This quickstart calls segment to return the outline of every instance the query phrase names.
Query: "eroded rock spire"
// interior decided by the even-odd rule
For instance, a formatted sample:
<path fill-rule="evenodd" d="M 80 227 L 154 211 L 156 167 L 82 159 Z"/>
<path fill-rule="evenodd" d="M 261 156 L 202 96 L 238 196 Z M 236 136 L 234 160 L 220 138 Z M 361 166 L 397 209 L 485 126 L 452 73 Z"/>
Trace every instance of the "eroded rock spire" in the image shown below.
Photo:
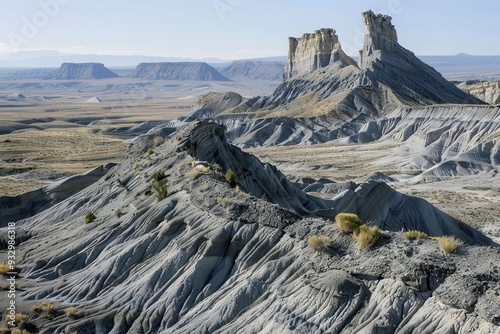
<path fill-rule="evenodd" d="M 284 79 L 287 80 L 293 76 L 311 72 L 325 67 L 337 65 L 342 66 L 353 65 L 357 64 L 342 51 L 338 37 L 334 29 L 323 28 L 311 34 L 305 34 L 300 38 L 289 37 L 289 50 Z"/>
<path fill-rule="evenodd" d="M 396 29 L 392 23 L 392 19 L 389 15 L 375 14 L 370 10 L 362 14 L 365 27 L 365 35 L 363 48 L 360 51 L 359 65 L 362 69 L 370 65 L 369 57 L 375 50 L 394 51 L 398 42 Z"/>

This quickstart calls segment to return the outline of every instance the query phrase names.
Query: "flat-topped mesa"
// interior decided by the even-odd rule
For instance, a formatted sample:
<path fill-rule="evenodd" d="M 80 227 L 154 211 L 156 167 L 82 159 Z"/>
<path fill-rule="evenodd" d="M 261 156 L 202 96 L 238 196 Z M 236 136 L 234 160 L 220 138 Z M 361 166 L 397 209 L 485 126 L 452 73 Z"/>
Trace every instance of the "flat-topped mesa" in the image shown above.
<path fill-rule="evenodd" d="M 60 68 L 55 71 L 54 73 L 47 77 L 48 79 L 65 80 L 85 80 L 96 79 L 115 78 L 119 77 L 118 75 L 107 68 L 101 63 L 63 63 Z"/>
<path fill-rule="evenodd" d="M 311 34 L 307 33 L 300 38 L 289 37 L 289 49 L 284 78 L 286 80 L 294 76 L 315 71 L 328 66 L 339 65 L 339 66 L 356 65 L 356 62 L 346 55 L 342 50 L 338 38 L 334 29 L 327 28 L 323 28 Z"/>
<path fill-rule="evenodd" d="M 365 26 L 365 35 L 363 49 L 360 50 L 359 65 L 362 69 L 369 65 L 367 60 L 370 55 L 376 50 L 394 51 L 396 46 L 398 43 L 397 33 L 395 27 L 391 22 L 392 18 L 389 15 L 375 14 L 370 10 L 363 13 L 363 19 Z"/>
<path fill-rule="evenodd" d="M 158 62 L 154 63 L 140 63 L 129 75 L 130 78 L 137 78 L 149 80 L 178 80 L 207 81 L 230 81 L 230 80 L 208 64 L 204 62 Z"/>

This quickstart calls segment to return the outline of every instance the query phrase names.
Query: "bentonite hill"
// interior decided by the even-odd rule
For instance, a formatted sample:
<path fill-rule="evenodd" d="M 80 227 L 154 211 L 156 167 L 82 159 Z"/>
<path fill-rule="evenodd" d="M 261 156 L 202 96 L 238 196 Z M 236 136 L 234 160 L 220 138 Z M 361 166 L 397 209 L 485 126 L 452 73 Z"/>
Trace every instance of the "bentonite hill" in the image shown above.
<path fill-rule="evenodd" d="M 292 181 L 276 167 L 245 151 L 246 148 L 319 144 L 337 140 L 339 144 L 368 143 L 389 138 L 396 151 L 389 163 L 407 165 L 421 171 L 413 181 L 441 180 L 451 176 L 485 174 L 493 184 L 500 164 L 500 111 L 453 85 L 399 44 L 390 16 L 362 13 L 367 32 L 359 63 L 344 54 L 334 29 L 323 29 L 291 40 L 284 80 L 270 96 L 245 98 L 235 93 L 212 93 L 204 96 L 189 115 L 156 126 L 130 141 L 128 156 L 116 166 L 111 164 L 20 196 L 0 198 L 1 225 L 15 221 L 20 263 L 17 292 L 28 318 L 19 326 L 42 333 L 335 333 L 500 333 L 500 247 L 490 237 L 442 211 L 425 200 L 395 191 L 387 183 L 391 178 L 378 174 L 366 182 L 301 179 Z M 335 224 L 335 216 L 344 213 L 355 213 L 363 223 Z M 409 240 L 407 231 L 419 231 L 421 239 Z M 455 251 L 440 244 L 445 240 L 458 247 Z M 8 240 L 1 240 L 2 249 L 6 249 Z"/>

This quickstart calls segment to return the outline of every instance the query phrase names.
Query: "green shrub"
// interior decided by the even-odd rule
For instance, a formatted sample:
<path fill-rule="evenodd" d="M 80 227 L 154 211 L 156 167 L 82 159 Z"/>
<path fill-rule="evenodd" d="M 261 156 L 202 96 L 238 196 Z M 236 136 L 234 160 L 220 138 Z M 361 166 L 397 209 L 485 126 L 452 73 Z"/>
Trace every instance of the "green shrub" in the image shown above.
<path fill-rule="evenodd" d="M 236 184 L 235 177 L 234 171 L 233 173 L 232 169 L 228 169 L 225 175 L 225 179 L 233 188 Z"/>
<path fill-rule="evenodd" d="M 164 178 L 160 180 L 155 182 L 154 189 L 156 193 L 157 199 L 159 201 L 161 201 L 168 196 L 167 185 L 167 180 L 168 179 Z"/>
<path fill-rule="evenodd" d="M 428 237 L 428 235 L 426 233 L 415 230 L 411 230 L 413 231 L 409 231 L 404 234 L 404 239 L 408 241 L 412 240 L 421 239 L 427 239 Z"/>
<path fill-rule="evenodd" d="M 166 178 L 166 175 L 165 175 L 163 170 L 161 169 L 154 173 L 152 177 L 155 182 L 158 182 Z"/>
<path fill-rule="evenodd" d="M 449 236 L 441 236 L 443 237 L 438 237 L 434 238 L 439 242 L 440 249 L 445 253 L 448 254 L 456 251 L 456 250 L 462 243 L 460 240 L 455 237 Z"/>
<path fill-rule="evenodd" d="M 361 225 L 357 230 L 353 232 L 353 239 L 357 242 L 359 249 L 365 249 L 371 246 L 382 236 L 382 232 L 380 230 L 377 226 L 369 227 L 365 225 Z"/>
<path fill-rule="evenodd" d="M 314 249 L 319 252 L 324 252 L 328 250 L 332 244 L 332 242 L 331 238 L 327 236 L 322 236 L 312 235 L 308 237 L 308 244 Z"/>
<path fill-rule="evenodd" d="M 147 157 L 149 158 L 154 152 L 153 148 L 149 148 L 147 151 Z"/>
<path fill-rule="evenodd" d="M 93 222 L 96 218 L 96 217 L 90 210 L 90 213 L 89 211 L 85 217 L 85 223 L 87 224 Z"/>
<path fill-rule="evenodd" d="M 342 231 L 346 233 L 351 233 L 358 230 L 359 228 L 362 224 L 362 222 L 356 214 L 350 213 L 339 213 L 335 218 L 335 220 L 337 224 Z"/>
<path fill-rule="evenodd" d="M 121 209 L 116 209 L 115 212 L 115 216 L 120 217 L 121 217 L 122 213 L 123 214 Z"/>

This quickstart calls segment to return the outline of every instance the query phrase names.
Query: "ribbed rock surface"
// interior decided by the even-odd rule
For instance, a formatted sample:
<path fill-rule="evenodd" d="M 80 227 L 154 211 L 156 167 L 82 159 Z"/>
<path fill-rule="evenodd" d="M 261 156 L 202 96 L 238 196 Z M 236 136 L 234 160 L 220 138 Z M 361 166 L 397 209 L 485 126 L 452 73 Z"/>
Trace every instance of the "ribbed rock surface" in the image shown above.
<path fill-rule="evenodd" d="M 469 175 L 497 169 L 500 165 L 500 108 L 489 106 L 431 106 L 423 108 L 405 108 L 397 110 L 380 120 L 368 122 L 360 129 L 358 134 L 348 137 L 346 141 L 363 143 L 381 139 L 403 144 L 400 150 L 401 154 L 394 157 L 394 163 L 407 168 L 420 168 L 425 170 L 418 178 L 422 180 L 433 180 L 460 175 Z"/>
<path fill-rule="evenodd" d="M 459 88 L 468 93 L 490 104 L 500 104 L 500 81 L 494 81 L 492 82 L 482 82 L 469 85 L 459 85 Z"/>
<path fill-rule="evenodd" d="M 239 79 L 266 80 L 275 81 L 283 79 L 284 70 L 284 66 L 282 62 L 259 61 L 243 60 L 239 61 L 235 61 L 229 66 L 221 69 L 220 72 L 225 76 L 232 79 Z"/>
<path fill-rule="evenodd" d="M 155 80 L 182 80 L 205 81 L 229 81 L 229 79 L 223 75 L 214 68 L 206 63 L 200 62 L 161 62 L 157 63 L 141 63 L 136 68 L 128 77 Z"/>
<path fill-rule="evenodd" d="M 115 78 L 119 77 L 117 74 L 106 68 L 103 64 L 99 63 L 63 63 L 60 68 L 55 71 L 54 73 L 47 78 L 61 80 L 87 80 L 94 79 Z"/>
<path fill-rule="evenodd" d="M 54 205 L 67 198 L 97 181 L 111 169 L 115 164 L 109 164 L 105 166 L 98 167 L 83 174 L 69 177 L 46 186 L 14 197 L 4 196 L 0 196 L 0 227 L 6 226 L 8 222 L 19 220 L 32 216 Z"/>
<path fill-rule="evenodd" d="M 404 243 L 397 221 L 410 225 L 415 218 L 428 226 L 431 233 L 447 227 L 446 233 L 459 233 L 475 244 L 493 244 L 472 228 L 460 225 L 428 204 L 419 206 L 379 182 L 368 183 L 355 188 L 349 186 L 331 201 L 311 197 L 289 182 L 273 167 L 227 143 L 222 126 L 207 122 L 194 122 L 168 138 L 148 160 L 144 158 L 153 138 L 145 138 L 131 146 L 131 155 L 97 182 L 33 217 L 16 222 L 17 230 L 30 232 L 18 249 L 23 268 L 22 291 L 18 292 L 19 306 L 50 300 L 58 311 L 73 305 L 76 313 L 69 316 L 62 314 L 50 320 L 27 309 L 43 334 L 77 331 L 81 333 L 324 333 L 404 333 L 457 332 L 493 333 L 499 330 L 498 297 L 495 293 L 499 275 L 500 251 L 495 247 L 464 246 L 459 256 L 442 255 L 435 240 Z M 330 220 L 301 216 L 280 206 L 284 203 L 295 209 L 324 206 L 323 213 L 330 206 L 330 218 L 335 212 L 350 210 L 360 213 L 367 222 L 380 223 L 383 218 L 394 232 L 388 232 L 371 250 L 360 252 L 349 235 L 342 234 Z M 154 193 L 152 175 L 161 168 L 166 175 L 169 195 L 159 203 Z M 308 237 L 314 234 L 326 235 L 333 239 L 333 245 L 323 253 L 318 253 L 307 244 Z M 224 168 L 234 169 L 236 182 L 250 194 L 235 191 L 224 180 Z M 468 301 L 455 298 L 465 289 L 473 298 Z M 95 221 L 85 225 L 84 217 L 90 211 L 96 215 Z M 207 165 L 212 169 L 193 177 L 192 171 Z M 398 218 L 393 215 L 394 209 L 407 214 Z"/>

